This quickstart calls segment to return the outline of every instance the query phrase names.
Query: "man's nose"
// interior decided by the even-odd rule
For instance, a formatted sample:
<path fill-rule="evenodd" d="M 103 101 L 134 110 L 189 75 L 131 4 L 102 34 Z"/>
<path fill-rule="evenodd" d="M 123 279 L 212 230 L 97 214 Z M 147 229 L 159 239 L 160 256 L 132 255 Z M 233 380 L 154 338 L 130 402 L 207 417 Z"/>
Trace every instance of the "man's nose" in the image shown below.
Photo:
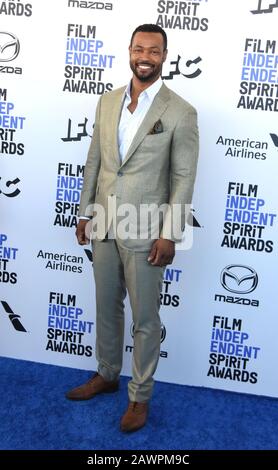
<path fill-rule="evenodd" d="M 140 60 L 144 60 L 149 61 L 151 59 L 151 55 L 150 51 L 146 50 L 142 50 L 140 54 Z"/>

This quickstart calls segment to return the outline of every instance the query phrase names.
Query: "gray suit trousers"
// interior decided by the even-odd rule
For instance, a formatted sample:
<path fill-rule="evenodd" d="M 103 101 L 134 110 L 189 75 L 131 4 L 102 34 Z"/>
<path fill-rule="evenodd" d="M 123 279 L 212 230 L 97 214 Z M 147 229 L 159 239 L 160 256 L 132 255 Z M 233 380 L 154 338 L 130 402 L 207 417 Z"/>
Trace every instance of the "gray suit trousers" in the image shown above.
<path fill-rule="evenodd" d="M 153 375 L 156 369 L 160 352 L 161 324 L 159 315 L 160 301 L 160 296 L 165 268 L 151 265 L 147 260 L 150 251 L 140 252 L 127 249 L 119 245 L 116 240 L 105 239 L 105 241 L 93 241 L 93 257 L 96 292 L 97 315 L 96 320 L 96 357 L 99 363 L 98 372 L 107 380 L 114 380 L 118 378 L 122 367 L 124 332 L 124 299 L 128 290 L 132 311 L 134 326 L 134 344 L 132 366 L 132 378 L 128 385 L 128 392 L 130 401 L 144 402 L 151 398 L 153 386 Z"/>

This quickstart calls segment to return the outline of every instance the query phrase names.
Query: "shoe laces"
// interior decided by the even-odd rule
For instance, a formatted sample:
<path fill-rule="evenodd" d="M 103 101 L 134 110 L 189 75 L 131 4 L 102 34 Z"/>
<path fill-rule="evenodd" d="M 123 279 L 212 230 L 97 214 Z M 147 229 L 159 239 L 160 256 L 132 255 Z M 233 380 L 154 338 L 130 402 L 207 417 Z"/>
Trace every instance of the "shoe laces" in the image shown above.
<path fill-rule="evenodd" d="M 86 383 L 91 384 L 94 380 L 99 374 L 96 372 L 88 381 L 88 382 Z"/>

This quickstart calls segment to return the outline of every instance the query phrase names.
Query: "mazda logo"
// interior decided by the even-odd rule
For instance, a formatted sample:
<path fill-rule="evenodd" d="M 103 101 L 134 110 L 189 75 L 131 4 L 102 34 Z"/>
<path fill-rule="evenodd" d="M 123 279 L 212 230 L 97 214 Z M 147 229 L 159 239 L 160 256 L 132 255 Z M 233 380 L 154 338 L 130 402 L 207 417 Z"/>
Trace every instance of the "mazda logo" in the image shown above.
<path fill-rule="evenodd" d="M 5 32 L 0 32 L 0 61 L 3 62 L 8 62 L 13 60 L 18 56 L 20 49 L 20 45 L 19 41 L 15 35 L 11 33 Z"/>
<path fill-rule="evenodd" d="M 166 336 L 166 330 L 165 326 L 161 323 L 161 338 L 160 342 L 162 343 L 165 340 Z M 130 329 L 130 333 L 133 339 L 134 337 L 134 323 L 132 323 Z"/>
<path fill-rule="evenodd" d="M 253 268 L 243 265 L 238 265 L 232 264 L 227 266 L 222 270 L 220 280 L 223 287 L 227 290 L 234 293 L 243 294 L 247 294 L 255 290 L 258 284 L 258 276 L 256 272 Z"/>

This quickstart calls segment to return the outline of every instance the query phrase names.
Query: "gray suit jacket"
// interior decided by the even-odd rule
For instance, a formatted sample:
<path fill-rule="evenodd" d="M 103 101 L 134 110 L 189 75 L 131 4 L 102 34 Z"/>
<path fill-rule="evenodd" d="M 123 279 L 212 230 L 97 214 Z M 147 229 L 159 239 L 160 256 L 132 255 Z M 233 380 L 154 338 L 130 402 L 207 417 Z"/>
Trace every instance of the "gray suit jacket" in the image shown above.
<path fill-rule="evenodd" d="M 146 220 L 130 218 L 129 229 L 134 235 L 124 241 L 116 236 L 118 242 L 127 248 L 141 251 L 149 249 L 154 239 L 160 237 L 180 241 L 173 231 L 173 225 L 177 222 L 184 228 L 186 220 L 186 211 L 182 211 L 181 215 L 174 215 L 180 220 L 173 220 L 173 207 L 178 204 L 185 205 L 191 202 L 196 170 L 198 154 L 198 138 L 197 113 L 191 105 L 163 84 L 138 130 L 131 144 L 125 159 L 121 164 L 118 146 L 118 128 L 121 112 L 124 87 L 102 95 L 97 106 L 94 131 L 85 168 L 84 182 L 80 204 L 79 216 L 95 215 L 97 223 L 97 239 L 103 239 L 107 233 L 111 224 L 111 214 L 118 210 L 124 204 L 131 204 L 138 209 L 144 204 L 168 204 L 165 209 L 164 217 L 158 216 L 158 235 Z M 154 125 L 160 119 L 162 123 L 163 133 L 149 134 Z M 138 230 L 142 228 L 144 224 L 144 239 L 138 238 Z M 103 212 L 99 218 L 98 209 L 103 206 Z"/>

